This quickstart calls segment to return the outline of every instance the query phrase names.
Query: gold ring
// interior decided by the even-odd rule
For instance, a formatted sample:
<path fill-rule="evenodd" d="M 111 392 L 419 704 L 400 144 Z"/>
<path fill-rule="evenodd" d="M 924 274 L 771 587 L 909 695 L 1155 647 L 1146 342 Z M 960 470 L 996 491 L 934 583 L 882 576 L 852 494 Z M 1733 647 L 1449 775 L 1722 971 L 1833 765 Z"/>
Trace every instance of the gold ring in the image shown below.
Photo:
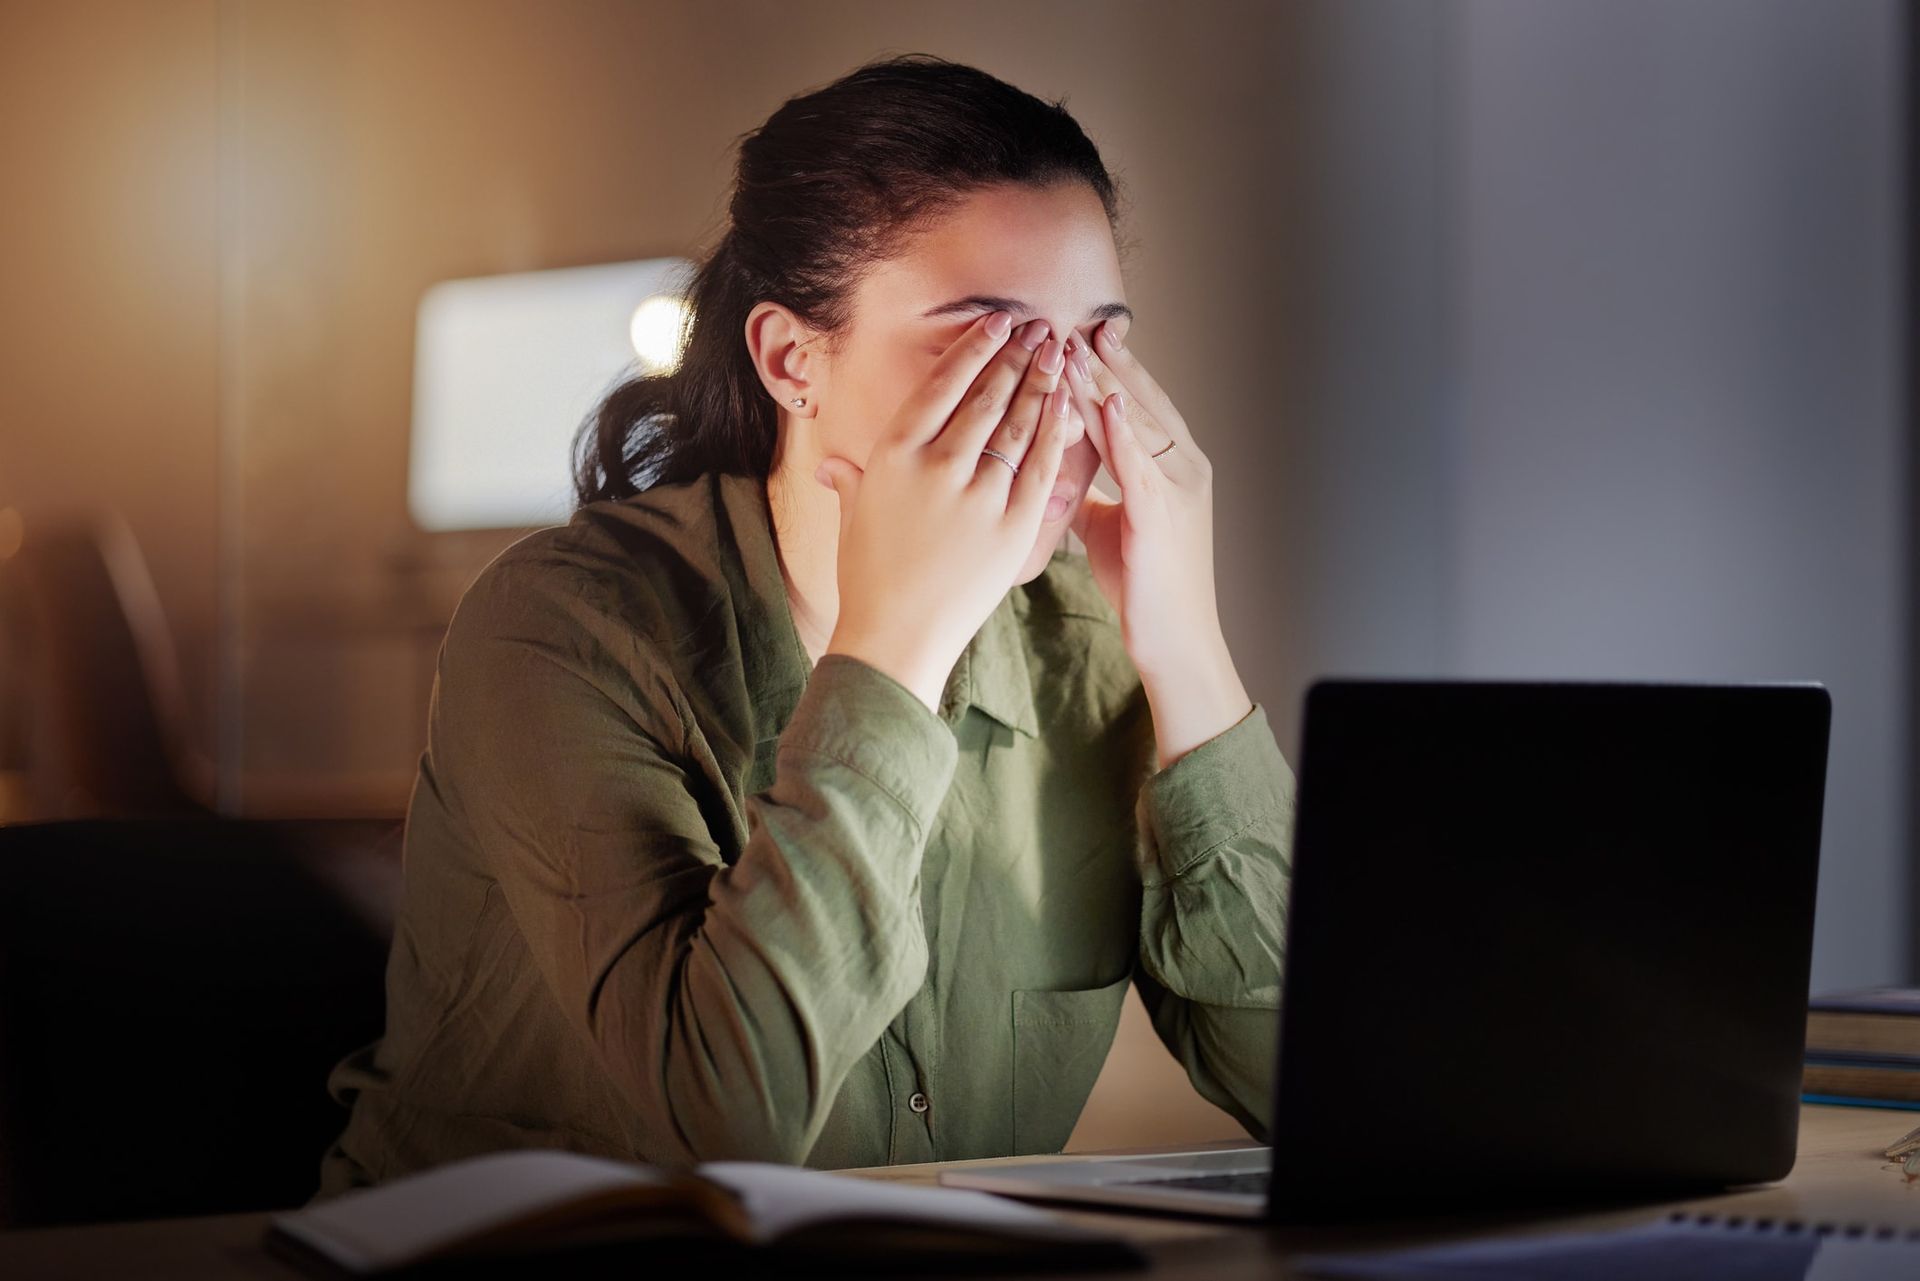
<path fill-rule="evenodd" d="M 1167 446 L 1151 455 L 1149 457 L 1155 459 L 1174 448 L 1177 443 L 1177 441 L 1170 441 Z"/>

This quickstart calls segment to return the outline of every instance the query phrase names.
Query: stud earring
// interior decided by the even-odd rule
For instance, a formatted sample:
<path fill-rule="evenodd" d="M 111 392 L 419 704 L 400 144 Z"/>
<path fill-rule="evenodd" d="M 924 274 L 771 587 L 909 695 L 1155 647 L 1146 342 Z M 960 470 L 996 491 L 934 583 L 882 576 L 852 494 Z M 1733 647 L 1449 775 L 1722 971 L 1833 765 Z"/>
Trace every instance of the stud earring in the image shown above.
<path fill-rule="evenodd" d="M 796 407 L 803 407 L 806 405 L 807 401 L 805 397 L 799 397 L 792 399 L 791 403 Z"/>

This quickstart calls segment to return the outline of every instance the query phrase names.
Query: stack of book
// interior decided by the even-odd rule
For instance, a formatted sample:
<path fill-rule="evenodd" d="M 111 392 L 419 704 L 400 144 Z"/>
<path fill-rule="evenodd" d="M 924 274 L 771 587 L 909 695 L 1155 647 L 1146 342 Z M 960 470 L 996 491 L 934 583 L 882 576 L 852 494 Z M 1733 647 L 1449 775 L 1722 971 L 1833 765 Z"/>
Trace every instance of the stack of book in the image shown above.
<path fill-rule="evenodd" d="M 1889 1106 L 1920 1109 L 1920 990 L 1883 987 L 1840 992 L 1814 998 L 1810 1003 L 1802 1090 L 1805 1101 Z"/>

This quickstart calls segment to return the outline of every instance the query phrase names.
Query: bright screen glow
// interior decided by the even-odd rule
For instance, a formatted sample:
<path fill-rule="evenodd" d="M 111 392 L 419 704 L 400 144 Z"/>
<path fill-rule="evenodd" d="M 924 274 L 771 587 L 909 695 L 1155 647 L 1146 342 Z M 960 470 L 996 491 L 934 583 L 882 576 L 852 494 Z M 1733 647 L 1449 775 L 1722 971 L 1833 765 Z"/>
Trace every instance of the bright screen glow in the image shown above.
<path fill-rule="evenodd" d="M 533 526 L 564 522 L 571 511 L 571 445 L 579 424 L 612 385 L 635 370 L 652 372 L 677 366 L 684 308 L 681 298 L 692 266 L 683 258 L 655 259 L 439 282 L 425 293 L 417 311 L 408 505 L 415 524 L 432 531 Z"/>

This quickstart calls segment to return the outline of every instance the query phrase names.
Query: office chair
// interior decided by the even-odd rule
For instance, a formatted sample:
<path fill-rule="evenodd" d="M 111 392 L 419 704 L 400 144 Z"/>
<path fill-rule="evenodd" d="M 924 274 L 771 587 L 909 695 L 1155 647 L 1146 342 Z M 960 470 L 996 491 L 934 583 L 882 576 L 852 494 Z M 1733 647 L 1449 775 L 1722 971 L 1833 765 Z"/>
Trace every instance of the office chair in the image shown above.
<path fill-rule="evenodd" d="M 0 827 L 0 1228 L 224 1212 L 295 1205 L 314 1193 L 321 1155 L 343 1126 L 346 1113 L 325 1093 L 326 1074 L 339 1057 L 381 1034 L 384 1021 L 383 975 L 399 881 L 400 824 L 373 820 L 257 821 L 191 818 L 60 822 Z"/>
<path fill-rule="evenodd" d="M 209 814 L 213 769 L 188 744 L 181 679 L 173 642 L 141 549 L 125 520 L 112 512 L 34 524 L 0 582 L 0 603 L 8 610 L 15 676 L 9 692 L 24 720 L 23 746 L 28 783 L 35 800 L 32 818 Z"/>

